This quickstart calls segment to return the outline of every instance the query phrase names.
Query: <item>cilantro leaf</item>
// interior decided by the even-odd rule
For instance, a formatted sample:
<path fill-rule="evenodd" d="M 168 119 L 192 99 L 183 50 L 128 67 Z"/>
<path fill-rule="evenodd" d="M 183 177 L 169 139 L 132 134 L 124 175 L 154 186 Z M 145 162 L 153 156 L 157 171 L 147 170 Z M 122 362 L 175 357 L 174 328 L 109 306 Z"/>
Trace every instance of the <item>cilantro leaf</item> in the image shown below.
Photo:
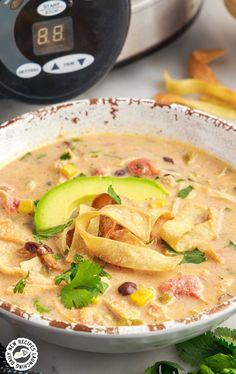
<path fill-rule="evenodd" d="M 74 277 L 76 273 L 78 268 L 78 264 L 77 264 L 73 262 L 70 267 L 69 269 L 58 275 L 54 278 L 55 284 L 58 285 L 63 281 L 68 284 L 72 282 L 71 281 Z"/>
<path fill-rule="evenodd" d="M 119 196 L 117 195 L 112 186 L 111 184 L 108 188 L 107 192 L 112 199 L 118 204 L 121 204 L 121 200 Z"/>
<path fill-rule="evenodd" d="M 64 280 L 66 284 L 61 290 L 61 302 L 66 308 L 71 309 L 72 307 L 81 308 L 88 305 L 92 303 L 93 298 L 99 294 L 105 292 L 108 286 L 101 278 L 111 276 L 106 272 L 104 271 L 102 267 L 98 264 L 82 258 L 79 263 L 72 263 L 70 269 L 63 273 L 55 277 L 55 283 L 59 284 Z"/>
<path fill-rule="evenodd" d="M 184 370 L 181 366 L 176 363 L 169 361 L 162 361 L 155 363 L 152 367 L 148 367 L 145 371 L 145 374 L 179 374 L 179 370 L 177 369 Z"/>
<path fill-rule="evenodd" d="M 66 160 L 71 159 L 71 154 L 68 152 L 65 153 L 60 156 L 61 161 L 62 160 Z"/>
<path fill-rule="evenodd" d="M 197 249 L 196 249 L 192 251 L 188 251 L 184 253 L 184 257 L 180 264 L 191 263 L 195 264 L 199 264 L 206 261 L 206 257 L 205 254 Z"/>
<path fill-rule="evenodd" d="M 162 240 L 162 244 L 169 253 L 173 256 L 183 255 L 184 256 L 183 259 L 180 264 L 190 263 L 197 264 L 201 263 L 206 261 L 206 257 L 205 254 L 200 251 L 196 248 L 196 249 L 192 251 L 188 251 L 183 253 L 179 253 L 175 251 L 172 247 L 169 246 L 169 244 Z"/>
<path fill-rule="evenodd" d="M 35 228 L 33 231 L 33 235 L 37 243 L 41 243 L 41 241 L 47 239 L 47 238 L 55 236 L 63 231 L 72 224 L 72 220 L 71 220 L 65 224 L 60 225 L 55 227 L 53 227 L 47 230 L 43 231 L 37 231 Z"/>
<path fill-rule="evenodd" d="M 29 276 L 29 271 L 28 274 L 23 278 L 17 282 L 13 290 L 14 293 L 23 293 L 24 289 L 26 285 L 26 281 Z"/>
<path fill-rule="evenodd" d="M 50 309 L 46 307 L 44 307 L 37 299 L 35 300 L 34 301 L 34 306 L 38 313 L 42 314 L 47 313 L 51 312 L 50 311 Z"/>
<path fill-rule="evenodd" d="M 210 356 L 214 355 L 218 353 L 228 353 L 218 342 L 215 338 L 213 332 L 206 332 L 206 333 L 197 337 L 182 343 L 177 344 L 176 347 L 178 353 L 181 359 L 186 362 L 193 366 L 197 366 L 203 363 L 204 359 Z"/>
<path fill-rule="evenodd" d="M 233 353 L 235 351 L 236 347 L 236 329 L 232 330 L 226 327 L 218 327 L 214 332 L 214 336 L 219 343 L 223 346 L 228 349 Z"/>
<path fill-rule="evenodd" d="M 200 369 L 197 374 L 215 374 L 209 367 L 203 364 L 203 365 L 200 366 Z"/>
<path fill-rule="evenodd" d="M 68 309 L 72 309 L 72 307 L 79 308 L 85 307 L 86 306 L 92 303 L 93 297 L 97 295 L 97 293 L 91 291 L 86 289 L 77 289 L 72 286 L 70 284 L 66 286 L 61 290 L 61 300 L 64 306 Z"/>
<path fill-rule="evenodd" d="M 236 242 L 235 242 L 231 240 L 231 242 L 230 240 L 227 246 L 227 247 L 231 247 L 236 250 Z"/>
<path fill-rule="evenodd" d="M 31 155 L 32 157 L 32 153 L 30 152 L 25 153 L 19 160 L 20 160 L 20 161 L 28 159 Z"/>
<path fill-rule="evenodd" d="M 222 370 L 225 369 L 235 369 L 236 367 L 236 360 L 233 356 L 224 354 L 223 353 L 219 353 L 212 356 L 205 358 L 205 360 L 204 361 L 209 368 L 218 373 Z"/>
<path fill-rule="evenodd" d="M 190 193 L 193 189 L 193 188 L 190 184 L 189 186 L 185 188 L 180 190 L 178 193 L 178 197 L 182 199 L 185 199 Z"/>

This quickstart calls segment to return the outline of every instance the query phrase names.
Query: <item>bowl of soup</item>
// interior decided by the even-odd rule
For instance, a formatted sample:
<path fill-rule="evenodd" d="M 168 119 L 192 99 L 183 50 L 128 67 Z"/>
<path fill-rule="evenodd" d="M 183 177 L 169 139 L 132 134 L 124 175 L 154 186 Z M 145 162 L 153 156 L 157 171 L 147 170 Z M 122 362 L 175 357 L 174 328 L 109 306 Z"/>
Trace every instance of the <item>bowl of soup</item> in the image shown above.
<path fill-rule="evenodd" d="M 176 343 L 198 335 L 222 322 L 236 311 L 236 235 L 235 231 L 236 213 L 236 129 L 224 121 L 178 105 L 162 106 L 151 100 L 123 99 L 99 99 L 78 101 L 48 107 L 22 116 L 3 124 L 0 129 L 0 181 L 0 316 L 13 323 L 20 333 L 38 337 L 52 343 L 82 350 L 113 353 L 143 351 Z"/>

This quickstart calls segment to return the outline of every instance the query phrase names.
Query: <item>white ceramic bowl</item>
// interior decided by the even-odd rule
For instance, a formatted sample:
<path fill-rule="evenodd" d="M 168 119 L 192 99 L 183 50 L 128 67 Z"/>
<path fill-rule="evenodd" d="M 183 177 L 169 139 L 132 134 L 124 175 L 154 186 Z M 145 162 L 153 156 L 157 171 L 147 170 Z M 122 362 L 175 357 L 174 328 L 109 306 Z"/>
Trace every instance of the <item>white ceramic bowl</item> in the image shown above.
<path fill-rule="evenodd" d="M 4 164 L 33 149 L 49 143 L 62 134 L 67 137 L 73 137 L 87 132 L 99 133 L 103 132 L 122 133 L 158 134 L 198 146 L 203 149 L 212 152 L 219 157 L 236 166 L 236 128 L 216 118 L 205 115 L 197 111 L 192 111 L 179 105 L 163 106 L 157 105 L 153 100 L 123 99 L 100 99 L 98 100 L 87 100 L 61 104 L 29 113 L 3 124 L 0 129 L 0 143 L 1 147 L 0 164 Z M 0 315 L 15 325 L 16 329 L 29 335 L 38 337 L 52 343 L 75 349 L 97 352 L 117 353 L 149 350 L 186 340 L 214 327 L 232 315 L 236 310 L 236 296 L 230 300 L 195 316 L 150 326 L 108 327 L 110 328 L 79 325 L 52 320 L 30 313 L 0 300 Z"/>

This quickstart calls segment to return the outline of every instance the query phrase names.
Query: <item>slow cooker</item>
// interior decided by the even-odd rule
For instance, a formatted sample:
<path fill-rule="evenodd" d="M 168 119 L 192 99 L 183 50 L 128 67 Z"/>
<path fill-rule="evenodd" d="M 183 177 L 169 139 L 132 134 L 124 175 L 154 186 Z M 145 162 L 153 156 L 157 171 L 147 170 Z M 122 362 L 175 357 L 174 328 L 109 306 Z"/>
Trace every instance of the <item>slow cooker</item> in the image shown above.
<path fill-rule="evenodd" d="M 25 101 L 40 103 L 47 103 L 65 100 L 78 95 L 90 88 L 108 73 L 115 64 L 130 60 L 165 44 L 175 37 L 189 25 L 199 12 L 203 0 L 77 0 L 0 0 L 0 95 Z"/>

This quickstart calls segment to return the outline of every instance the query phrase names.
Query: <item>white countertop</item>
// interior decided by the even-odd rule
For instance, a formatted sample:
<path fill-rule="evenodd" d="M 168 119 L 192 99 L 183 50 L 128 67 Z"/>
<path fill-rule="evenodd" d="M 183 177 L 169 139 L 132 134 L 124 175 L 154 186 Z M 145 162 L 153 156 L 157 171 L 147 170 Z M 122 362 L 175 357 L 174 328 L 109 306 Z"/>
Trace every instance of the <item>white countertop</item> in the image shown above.
<path fill-rule="evenodd" d="M 185 76 L 187 59 L 191 51 L 198 48 L 227 48 L 227 56 L 214 63 L 215 70 L 221 82 L 228 86 L 236 89 L 236 21 L 226 11 L 221 0 L 205 0 L 205 4 L 199 17 L 191 28 L 175 42 L 166 48 L 125 67 L 115 70 L 102 82 L 88 92 L 82 95 L 81 98 L 102 97 L 114 96 L 119 97 L 128 97 L 151 98 L 161 87 L 161 83 L 163 70 L 167 68 L 173 76 L 180 78 Z M 177 360 L 174 347 L 171 347 L 156 351 L 133 354 L 112 355 L 85 353 L 54 346 L 38 340 L 34 339 L 39 349 L 39 361 L 35 368 L 46 374 L 94 374 L 122 374 L 143 374 L 146 367 L 151 365 L 156 361 L 165 359 L 172 360 Z M 37 108 L 36 105 L 23 104 L 12 100 L 0 100 L 0 123 L 15 116 Z M 0 319 L 0 343 L 7 344 L 15 335 L 14 328 Z M 225 325 L 236 328 L 236 316 L 229 319 Z"/>

